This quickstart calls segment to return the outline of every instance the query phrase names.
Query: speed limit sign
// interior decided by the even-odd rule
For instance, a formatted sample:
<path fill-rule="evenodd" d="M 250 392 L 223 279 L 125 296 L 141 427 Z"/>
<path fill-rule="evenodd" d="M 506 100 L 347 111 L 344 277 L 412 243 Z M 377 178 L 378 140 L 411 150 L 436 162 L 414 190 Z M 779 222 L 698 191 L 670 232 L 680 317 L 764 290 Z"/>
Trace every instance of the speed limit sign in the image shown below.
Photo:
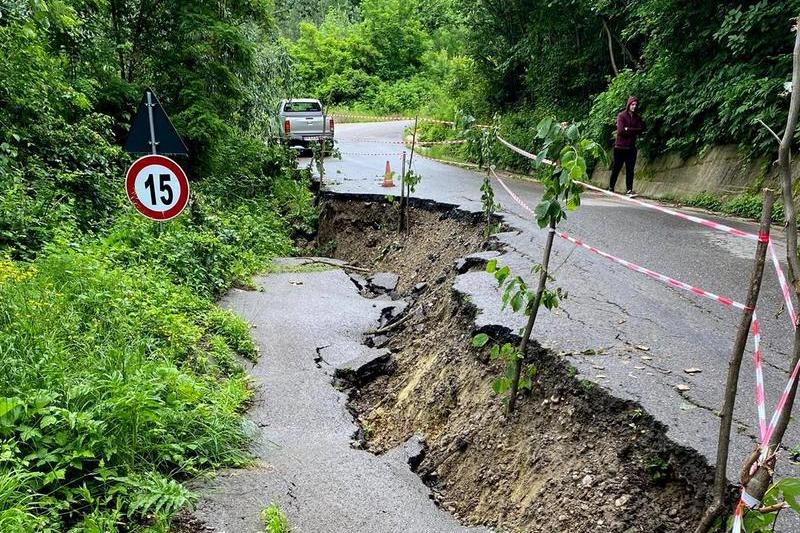
<path fill-rule="evenodd" d="M 146 217 L 156 221 L 167 221 L 179 215 L 187 205 L 189 197 L 189 185 L 186 175 L 180 166 L 170 158 L 159 155 L 147 155 L 135 161 L 128 170 L 126 177 L 126 189 L 128 197 L 138 211 Z"/>

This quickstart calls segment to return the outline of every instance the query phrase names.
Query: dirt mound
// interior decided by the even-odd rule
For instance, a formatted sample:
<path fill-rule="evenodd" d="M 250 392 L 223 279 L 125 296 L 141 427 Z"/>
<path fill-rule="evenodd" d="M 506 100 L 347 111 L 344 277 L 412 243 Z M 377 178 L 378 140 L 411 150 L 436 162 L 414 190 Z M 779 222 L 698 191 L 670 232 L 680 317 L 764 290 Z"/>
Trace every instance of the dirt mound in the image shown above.
<path fill-rule="evenodd" d="M 503 371 L 500 363 L 488 361 L 487 352 L 472 349 L 474 307 L 452 289 L 457 259 L 482 248 L 482 226 L 457 211 L 415 208 L 411 235 L 400 239 L 395 230 L 396 215 L 388 203 L 334 201 L 329 204 L 320 226 L 320 241 L 334 256 L 379 271 L 391 271 L 401 275 L 397 293 L 410 301 L 405 322 L 382 344 L 394 352 L 396 370 L 351 393 L 351 406 L 357 414 L 370 450 L 379 453 L 402 444 L 413 435 L 420 435 L 428 447 L 417 471 L 432 488 L 438 501 L 467 524 L 486 524 L 506 531 L 577 532 L 683 532 L 698 520 L 712 479 L 712 471 L 698 454 L 667 441 L 665 429 L 633 403 L 613 398 L 592 383 L 578 379 L 574 370 L 553 354 L 535 347 L 526 357 L 537 369 L 533 390 L 521 400 L 511 420 L 505 417 L 500 400 L 492 396 L 491 381 Z M 514 341 L 514 335 L 500 329 L 492 332 L 495 339 Z"/>

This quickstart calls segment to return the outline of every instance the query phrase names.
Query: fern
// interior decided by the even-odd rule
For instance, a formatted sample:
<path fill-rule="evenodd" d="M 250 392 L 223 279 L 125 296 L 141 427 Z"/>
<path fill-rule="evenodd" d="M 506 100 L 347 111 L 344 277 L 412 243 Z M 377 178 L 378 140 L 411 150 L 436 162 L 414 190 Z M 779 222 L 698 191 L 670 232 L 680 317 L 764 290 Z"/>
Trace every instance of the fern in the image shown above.
<path fill-rule="evenodd" d="M 194 507 L 197 500 L 197 495 L 175 480 L 169 479 L 155 472 L 149 472 L 142 475 L 134 475 L 122 478 L 114 478 L 130 488 L 130 503 L 128 507 L 128 518 L 138 514 L 142 516 L 171 516 L 183 507 L 188 506 Z"/>

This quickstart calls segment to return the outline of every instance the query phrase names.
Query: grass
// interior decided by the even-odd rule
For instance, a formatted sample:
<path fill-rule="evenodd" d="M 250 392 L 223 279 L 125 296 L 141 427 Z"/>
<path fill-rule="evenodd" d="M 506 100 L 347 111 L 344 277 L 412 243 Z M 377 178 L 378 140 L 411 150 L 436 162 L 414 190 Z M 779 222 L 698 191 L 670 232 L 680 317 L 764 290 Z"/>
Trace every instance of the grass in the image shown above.
<path fill-rule="evenodd" d="M 717 196 L 707 192 L 703 192 L 687 199 L 684 203 L 689 206 L 696 207 L 723 214 L 756 220 L 760 220 L 762 212 L 762 197 L 756 194 L 746 193 L 729 198 L 725 200 Z M 772 223 L 781 223 L 784 219 L 783 205 L 777 201 L 773 206 L 771 217 Z"/>

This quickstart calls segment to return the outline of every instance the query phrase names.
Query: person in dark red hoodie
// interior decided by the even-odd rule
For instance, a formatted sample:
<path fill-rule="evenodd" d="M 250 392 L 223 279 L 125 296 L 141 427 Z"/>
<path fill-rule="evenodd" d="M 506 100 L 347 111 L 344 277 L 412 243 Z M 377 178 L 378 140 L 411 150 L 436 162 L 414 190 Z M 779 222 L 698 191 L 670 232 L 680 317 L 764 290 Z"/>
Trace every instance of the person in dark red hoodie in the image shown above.
<path fill-rule="evenodd" d="M 638 101 L 636 97 L 632 96 L 627 101 L 626 109 L 618 114 L 616 124 L 616 139 L 613 150 L 613 158 L 612 169 L 608 191 L 614 191 L 617 179 L 623 165 L 626 167 L 626 194 L 631 195 L 635 194 L 633 190 L 634 169 L 637 157 L 636 138 L 644 129 L 644 124 L 637 111 Z"/>

